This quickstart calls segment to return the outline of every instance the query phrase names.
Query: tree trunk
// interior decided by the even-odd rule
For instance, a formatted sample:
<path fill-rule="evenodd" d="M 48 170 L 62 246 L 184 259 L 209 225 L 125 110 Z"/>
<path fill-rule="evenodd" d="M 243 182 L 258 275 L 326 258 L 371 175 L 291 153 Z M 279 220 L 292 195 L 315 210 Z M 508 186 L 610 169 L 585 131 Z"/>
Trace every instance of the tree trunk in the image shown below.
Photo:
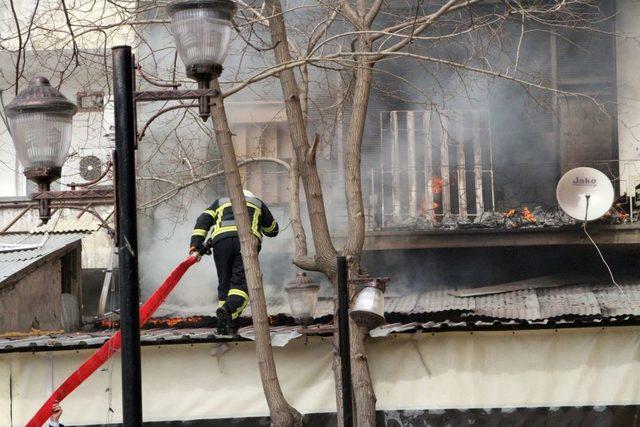
<path fill-rule="evenodd" d="M 356 59 L 355 81 L 350 121 L 344 155 L 345 194 L 347 205 L 348 228 L 347 241 L 343 251 L 345 255 L 353 257 L 349 269 L 351 278 L 360 273 L 360 264 L 365 234 L 365 220 L 363 198 L 361 186 L 361 151 L 365 124 L 372 79 L 372 65 L 364 56 Z M 367 361 L 364 340 L 368 334 L 366 330 L 359 328 L 351 318 L 350 321 L 353 388 L 355 397 L 358 421 L 358 426 L 375 426 L 376 420 L 375 407 L 376 401 Z M 371 46 L 364 42 L 362 35 L 359 48 L 364 51 L 371 51 Z"/>
<path fill-rule="evenodd" d="M 301 424 L 302 420 L 301 414 L 288 404 L 283 395 L 278 379 L 270 339 L 270 332 L 261 272 L 258 257 L 258 240 L 252 233 L 235 152 L 222 97 L 221 96 L 211 99 L 211 113 L 216 139 L 222 159 L 225 174 L 225 178 L 240 239 L 242 256 L 249 292 L 253 325 L 255 330 L 256 352 L 263 388 L 270 412 L 272 425 L 287 427 Z M 214 80 L 213 88 L 220 89 L 218 81 Z"/>
<path fill-rule="evenodd" d="M 344 155 L 345 196 L 347 204 L 348 230 L 347 240 L 344 250 L 345 255 L 350 255 L 354 257 L 353 267 L 356 273 L 360 265 L 360 257 L 364 243 L 365 227 L 365 220 L 363 199 L 361 185 L 361 150 L 371 85 L 372 81 L 372 65 L 363 58 L 358 58 L 355 73 L 355 81 L 350 121 Z M 365 51 L 371 51 L 370 46 L 360 48 Z"/>
<path fill-rule="evenodd" d="M 296 155 L 306 197 L 315 251 L 316 269 L 330 276 L 335 272 L 336 252 L 330 236 L 321 184 L 316 164 L 316 151 L 319 141 L 317 137 L 312 145 L 309 144 L 306 125 L 300 100 L 299 91 L 293 69 L 286 69 L 279 73 L 293 147 Z M 283 14 L 280 0 L 266 0 L 272 42 L 275 47 L 275 55 L 277 63 L 285 63 L 291 60 Z"/>
<path fill-rule="evenodd" d="M 309 146 L 305 119 L 299 95 L 299 90 L 293 70 L 289 68 L 279 73 L 291 136 L 305 191 L 316 252 L 315 257 L 318 269 L 324 273 L 334 286 L 334 319 L 337 319 L 337 288 L 335 283 L 336 253 L 330 237 L 318 171 L 315 160 L 315 151 L 318 142 L 317 138 L 313 145 Z M 345 171 L 346 191 L 349 220 L 349 234 L 345 253 L 354 256 L 356 260 L 354 269 L 358 270 L 360 256 L 364 240 L 364 214 L 360 175 L 360 161 L 361 145 L 371 80 L 371 68 L 367 62 L 363 69 L 360 65 L 356 73 L 356 84 L 353 107 L 356 119 L 351 122 L 345 157 Z M 352 369 L 357 426 L 375 426 L 375 406 L 376 400 L 369 372 L 364 344 L 364 338 L 368 332 L 359 329 L 354 322 L 350 321 Z M 291 59 L 282 9 L 280 0 L 265 0 L 268 11 L 271 36 L 277 63 L 288 63 Z M 336 383 L 336 391 L 339 425 L 343 426 L 342 413 L 342 391 L 340 385 L 340 361 L 338 349 L 339 336 L 336 330 L 334 337 L 334 357 L 333 366 Z"/>

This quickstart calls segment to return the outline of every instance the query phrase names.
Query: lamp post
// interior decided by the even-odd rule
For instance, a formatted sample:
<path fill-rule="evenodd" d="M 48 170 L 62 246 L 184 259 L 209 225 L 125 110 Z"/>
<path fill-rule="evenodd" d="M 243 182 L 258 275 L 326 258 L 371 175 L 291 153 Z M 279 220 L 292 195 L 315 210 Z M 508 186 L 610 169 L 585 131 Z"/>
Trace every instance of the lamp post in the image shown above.
<path fill-rule="evenodd" d="M 373 329 L 385 323 L 384 312 L 384 293 L 386 289 L 386 283 L 389 279 L 375 278 L 364 283 L 362 288 L 355 298 L 349 314 L 359 326 L 364 327 L 368 330 Z"/>
<path fill-rule="evenodd" d="M 336 260 L 337 264 L 337 318 L 333 321 L 338 332 L 340 363 L 341 363 L 340 378 L 342 393 L 342 415 L 345 426 L 351 427 L 354 422 L 353 415 L 351 363 L 350 351 L 349 315 L 355 321 L 358 326 L 370 330 L 381 325 L 385 322 L 384 313 L 384 294 L 389 278 L 373 278 L 369 276 L 364 276 L 348 280 L 347 258 L 339 255 Z M 304 326 L 309 325 L 313 320 L 318 299 L 319 286 L 305 273 L 301 271 L 285 288 L 291 312 L 296 322 Z M 359 286 L 351 306 L 349 285 Z"/>
<path fill-rule="evenodd" d="M 310 324 L 314 318 L 317 304 L 319 287 L 304 271 L 297 274 L 295 279 L 289 283 L 285 290 L 287 294 L 288 302 L 294 319 L 301 325 L 306 326 Z"/>
<path fill-rule="evenodd" d="M 171 20 L 171 26 L 178 53 L 186 69 L 187 76 L 197 82 L 199 89 L 209 89 L 211 80 L 220 76 L 222 69 L 222 64 L 227 54 L 232 34 L 232 18 L 237 8 L 234 2 L 230 0 L 188 0 L 184 1 L 174 1 L 166 7 Z M 203 121 L 208 120 L 210 110 L 207 96 L 199 98 L 199 114 Z"/>
<path fill-rule="evenodd" d="M 49 80 L 44 77 L 35 77 L 30 82 L 27 88 L 21 92 L 6 106 L 5 110 L 9 123 L 9 127 L 17 156 L 23 166 L 25 177 L 37 184 L 39 192 L 49 192 L 50 184 L 61 177 L 61 169 L 68 155 L 71 141 L 73 118 L 78 108 L 58 90 L 51 86 Z M 39 212 L 41 220 L 45 223 L 51 218 L 50 198 L 44 197 L 39 199 Z"/>
<path fill-rule="evenodd" d="M 141 102 L 199 99 L 199 116 L 205 121 L 209 115 L 209 98 L 220 94 L 216 89 L 210 89 L 210 81 L 218 77 L 222 71 L 222 64 L 229 48 L 232 30 L 232 17 L 236 10 L 235 2 L 228 0 L 181 0 L 171 2 L 166 8 L 171 20 L 171 26 L 178 53 L 186 68 L 187 76 L 198 83 L 198 89 L 178 90 L 179 84 L 169 84 L 155 83 L 141 74 L 149 83 L 162 87 L 174 87 L 170 90 L 137 91 L 135 86 L 134 60 L 130 46 L 113 47 L 113 69 L 116 140 L 116 199 L 118 203 L 117 223 L 118 227 L 119 278 L 121 285 L 121 309 L 120 324 L 122 339 L 121 353 L 122 369 L 123 426 L 142 426 L 141 365 L 140 361 L 138 264 L 135 181 L 135 151 L 138 139 L 135 104 Z M 157 118 L 162 112 L 171 111 L 170 107 L 156 113 L 152 118 Z"/>
<path fill-rule="evenodd" d="M 347 260 L 345 256 L 337 256 L 337 266 L 338 308 L 338 317 L 337 321 L 339 334 L 339 352 L 341 363 L 342 398 L 343 420 L 343 426 L 348 427 L 353 427 L 352 395 L 352 384 L 351 369 L 350 346 L 349 321 L 348 317 L 349 305 L 348 275 Z"/>

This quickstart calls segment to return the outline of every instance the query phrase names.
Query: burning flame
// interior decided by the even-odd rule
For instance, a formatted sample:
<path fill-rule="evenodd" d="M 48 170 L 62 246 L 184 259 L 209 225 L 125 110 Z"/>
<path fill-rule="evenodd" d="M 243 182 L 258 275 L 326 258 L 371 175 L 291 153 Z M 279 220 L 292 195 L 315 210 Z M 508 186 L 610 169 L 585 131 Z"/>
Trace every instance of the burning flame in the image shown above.
<path fill-rule="evenodd" d="M 438 202 L 433 202 L 432 205 L 432 209 L 434 209 L 434 210 L 438 208 L 440 206 Z"/>
<path fill-rule="evenodd" d="M 524 207 L 524 208 L 521 214 L 524 219 L 529 222 L 535 223 L 536 221 L 535 217 L 532 213 L 528 208 L 529 207 Z"/>
<path fill-rule="evenodd" d="M 516 209 L 513 209 L 513 208 L 508 211 L 502 214 L 504 218 L 509 218 L 513 217 L 516 213 Z"/>
<path fill-rule="evenodd" d="M 524 207 L 521 212 L 518 212 L 518 210 L 514 208 L 510 209 L 504 213 L 503 212 L 503 217 L 506 218 L 512 218 L 518 215 L 519 215 L 526 221 L 530 223 L 535 223 L 537 222 L 535 217 L 532 212 L 527 208 L 529 207 Z"/>
<path fill-rule="evenodd" d="M 211 323 L 211 320 L 205 316 L 191 316 L 187 317 L 177 317 L 151 318 L 143 326 L 143 328 L 161 328 L 184 327 L 200 327 L 205 324 Z M 106 329 L 115 328 L 119 327 L 119 320 L 113 320 L 105 319 L 98 323 L 99 327 Z"/>
<path fill-rule="evenodd" d="M 603 215 L 603 219 L 608 222 L 613 221 L 616 223 L 622 223 L 626 222 L 629 218 L 629 214 L 620 206 L 618 204 L 614 204 L 608 212 Z"/>
<path fill-rule="evenodd" d="M 144 325 L 147 327 L 165 327 L 188 326 L 198 326 L 204 320 L 204 316 L 190 316 L 188 317 L 181 317 L 159 318 L 152 318 Z"/>
<path fill-rule="evenodd" d="M 441 177 L 436 176 L 432 177 L 431 182 L 432 191 L 434 194 L 438 194 L 442 193 L 443 180 Z"/>

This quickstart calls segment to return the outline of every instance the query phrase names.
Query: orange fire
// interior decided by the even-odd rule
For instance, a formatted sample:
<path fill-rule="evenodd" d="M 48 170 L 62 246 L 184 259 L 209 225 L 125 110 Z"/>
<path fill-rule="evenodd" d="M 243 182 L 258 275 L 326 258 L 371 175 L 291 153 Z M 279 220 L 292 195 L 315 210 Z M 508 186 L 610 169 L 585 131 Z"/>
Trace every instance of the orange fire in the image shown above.
<path fill-rule="evenodd" d="M 443 179 L 440 177 L 434 176 L 431 181 L 432 191 L 434 194 L 438 194 L 442 193 Z"/>
<path fill-rule="evenodd" d="M 529 207 L 524 207 L 521 212 L 518 212 L 518 210 L 514 208 L 510 209 L 502 214 L 504 218 L 511 218 L 516 216 L 519 215 L 526 221 L 532 223 L 536 223 L 536 221 L 535 217 L 532 212 L 527 208 Z"/>
<path fill-rule="evenodd" d="M 191 316 L 187 317 L 180 317 L 158 318 L 150 318 L 144 326 L 146 328 L 169 328 L 178 326 L 183 327 L 196 327 L 200 326 L 208 320 L 205 316 Z M 104 319 L 99 322 L 99 327 L 106 329 L 115 328 L 119 327 L 119 320 L 114 320 Z"/>
<path fill-rule="evenodd" d="M 622 223 L 626 222 L 629 218 L 629 214 L 620 206 L 618 204 L 614 204 L 612 207 L 603 217 L 606 221 L 610 221 L 613 216 L 615 215 L 617 223 Z"/>
<path fill-rule="evenodd" d="M 203 316 L 191 316 L 187 317 L 181 317 L 159 318 L 153 318 L 149 319 L 145 326 L 148 327 L 175 327 L 180 325 L 183 326 L 196 326 L 202 322 L 204 318 Z"/>
<path fill-rule="evenodd" d="M 516 209 L 513 209 L 513 208 L 508 211 L 502 214 L 504 218 L 509 218 L 513 217 L 516 213 Z"/>
<path fill-rule="evenodd" d="M 529 207 L 524 207 L 524 208 L 521 214 L 526 221 L 534 223 L 536 222 L 535 216 L 532 213 L 528 208 Z"/>
<path fill-rule="evenodd" d="M 433 202 L 432 205 L 432 209 L 434 209 L 434 210 L 438 208 L 440 206 L 439 203 L 435 202 Z"/>

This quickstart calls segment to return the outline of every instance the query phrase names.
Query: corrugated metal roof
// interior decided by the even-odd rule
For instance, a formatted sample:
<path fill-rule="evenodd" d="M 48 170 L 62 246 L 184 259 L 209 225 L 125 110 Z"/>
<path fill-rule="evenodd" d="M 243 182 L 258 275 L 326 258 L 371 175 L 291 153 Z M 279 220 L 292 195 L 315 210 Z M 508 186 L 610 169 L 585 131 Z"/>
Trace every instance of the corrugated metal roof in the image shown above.
<path fill-rule="evenodd" d="M 554 318 L 568 315 L 589 316 L 598 316 L 602 314 L 600 306 L 594 295 L 590 287 L 582 286 L 568 286 L 551 289 L 541 289 L 537 290 L 537 296 L 540 303 L 540 318 Z"/>
<path fill-rule="evenodd" d="M 420 322 L 398 322 L 385 324 L 371 331 L 370 335 L 375 338 L 384 337 L 390 334 L 417 331 L 430 332 L 454 330 L 487 330 L 499 327 L 511 330 L 526 325 L 533 328 L 557 327 L 570 327 L 576 324 L 586 325 L 582 318 L 566 318 L 551 322 L 547 319 L 530 321 L 469 319 Z M 100 346 L 115 334 L 115 329 L 101 331 L 51 334 L 35 334 L 31 336 L 0 337 L 0 353 L 6 353 L 22 351 L 51 351 L 75 348 L 95 348 Z M 223 342 L 235 340 L 254 340 L 255 332 L 252 326 L 239 329 L 239 337 L 234 338 L 218 334 L 214 327 L 142 329 L 140 338 L 143 345 L 153 345 L 214 342 Z M 300 326 L 275 326 L 270 328 L 272 344 L 279 347 L 285 346 L 292 340 L 303 336 Z M 634 316 L 622 316 L 606 320 L 599 318 L 589 319 L 590 324 L 599 326 L 638 325 L 638 318 Z M 333 334 L 333 323 L 312 324 L 303 331 L 305 335 L 327 336 Z"/>
<path fill-rule="evenodd" d="M 533 321 L 548 319 L 557 319 L 568 316 L 597 317 L 605 318 L 626 315 L 640 315 L 640 279 L 620 279 L 624 293 L 607 281 L 593 281 L 594 285 L 568 286 L 558 286 L 550 288 L 531 289 L 468 297 L 455 297 L 447 290 L 439 290 L 423 292 L 408 292 L 403 295 L 385 295 L 385 310 L 387 314 L 402 316 L 413 315 L 425 318 L 441 318 L 458 319 L 463 316 L 488 318 L 504 320 Z M 166 304 L 158 310 L 157 315 L 163 317 L 212 316 L 216 309 L 214 305 L 185 309 L 183 307 Z M 289 305 L 284 296 L 272 296 L 267 298 L 269 314 L 273 316 L 291 316 Z M 318 302 L 315 315 L 317 319 L 333 315 L 333 301 L 329 298 L 321 297 Z M 251 317 L 250 308 L 244 311 L 242 317 Z"/>
<path fill-rule="evenodd" d="M 637 315 L 640 311 L 640 286 L 636 281 L 624 278 L 616 280 L 622 288 L 622 292 L 616 287 L 612 285 L 598 287 L 594 287 L 592 291 L 599 306 L 603 317 L 609 317 L 627 315 Z"/>
<path fill-rule="evenodd" d="M 455 297 L 444 291 L 432 291 L 389 296 L 385 299 L 387 318 L 394 323 L 377 328 L 370 335 L 379 337 L 394 333 L 416 330 L 431 331 L 455 328 L 470 329 L 514 328 L 523 327 L 552 327 L 580 325 L 600 325 L 637 324 L 640 319 L 640 279 L 620 278 L 621 291 L 608 281 L 588 285 L 519 290 L 497 294 L 468 297 Z M 113 330 L 70 334 L 8 338 L 0 339 L 0 351 L 18 351 L 25 348 L 52 349 L 73 346 L 98 346 L 112 335 Z M 223 336 L 217 336 L 213 327 L 183 328 L 161 327 L 164 323 L 162 318 L 156 318 L 153 324 L 158 328 L 142 330 L 142 343 L 206 342 L 230 339 Z M 215 306 L 192 308 L 181 312 L 179 307 L 166 305 L 158 309 L 157 316 L 187 317 L 199 314 L 205 316 L 203 326 L 215 325 Z M 283 345 L 301 335 L 298 326 L 272 326 L 272 338 L 277 345 Z M 286 297 L 268 299 L 268 313 L 273 316 L 291 316 Z M 330 298 L 321 298 L 318 303 L 316 320 L 333 314 L 333 304 Z M 332 324 L 318 320 L 319 324 L 311 326 L 307 333 L 324 335 L 331 333 Z M 241 337 L 253 340 L 253 328 L 249 326 L 240 330 Z M 245 324 L 250 323 L 246 318 L 251 314 L 248 309 L 243 315 Z M 287 323 L 286 318 L 275 321 Z"/>
<path fill-rule="evenodd" d="M 452 311 L 473 311 L 475 308 L 475 300 L 472 298 L 458 298 L 450 295 L 447 290 L 438 290 L 420 293 L 416 299 L 416 305 L 410 310 L 408 312 L 417 314 L 424 313 L 432 313 Z"/>
<path fill-rule="evenodd" d="M 475 308 L 472 313 L 479 315 L 499 319 L 520 319 L 531 320 L 540 318 L 540 310 L 538 301 L 535 290 L 519 290 L 519 291 L 473 297 L 475 301 Z"/>
<path fill-rule="evenodd" d="M 455 319 L 461 316 L 476 316 L 503 320 L 508 319 L 532 321 L 536 320 L 561 318 L 565 316 L 599 316 L 604 318 L 625 315 L 640 315 L 640 279 L 621 278 L 619 281 L 622 285 L 624 293 L 608 281 L 590 280 L 595 284 L 577 286 L 573 285 L 511 291 L 494 294 L 465 297 L 458 297 L 450 294 L 451 290 L 438 290 L 422 292 L 407 292 L 402 295 L 394 294 L 385 296 L 385 310 L 387 314 L 408 315 Z M 157 315 L 163 317 L 212 316 L 217 307 L 212 305 L 208 306 L 188 308 L 167 304 L 158 309 Z M 283 295 L 275 296 L 271 295 L 267 298 L 269 314 L 273 316 L 291 316 L 289 304 Z M 320 297 L 316 309 L 315 317 L 319 318 L 333 315 L 333 301 L 326 297 Z M 250 309 L 243 311 L 243 317 L 250 317 Z"/>
<path fill-rule="evenodd" d="M 74 213 L 71 217 L 67 212 L 67 216 L 62 216 L 62 210 L 57 210 L 47 224 L 42 225 L 35 227 L 30 230 L 30 233 L 43 233 L 47 232 L 52 233 L 90 233 L 98 230 L 101 224 L 94 216 L 89 213 L 86 213 L 79 218 Z"/>
<path fill-rule="evenodd" d="M 0 277 L 0 283 L 17 273 L 28 267 L 42 258 L 60 249 L 81 239 L 83 234 L 75 233 L 43 235 L 21 233 L 19 234 L 10 234 L 0 235 Z"/>
<path fill-rule="evenodd" d="M 8 337 L 0 338 L 0 352 L 7 352 L 31 349 L 41 349 L 45 348 L 58 350 L 71 347 L 95 347 L 100 346 L 115 334 L 115 330 L 103 330 L 105 331 L 69 333 L 46 335 L 23 336 L 12 338 Z M 215 328 L 165 328 L 161 329 L 142 329 L 140 339 L 142 344 L 169 344 L 183 342 L 227 341 L 233 339 L 229 336 L 218 335 Z M 299 326 L 282 326 L 270 328 L 273 346 L 284 346 L 292 339 L 302 336 Z M 315 325 L 306 333 L 315 335 L 331 333 L 332 325 Z M 255 336 L 254 328 L 251 326 L 239 329 L 239 336 L 243 339 L 253 340 Z"/>

